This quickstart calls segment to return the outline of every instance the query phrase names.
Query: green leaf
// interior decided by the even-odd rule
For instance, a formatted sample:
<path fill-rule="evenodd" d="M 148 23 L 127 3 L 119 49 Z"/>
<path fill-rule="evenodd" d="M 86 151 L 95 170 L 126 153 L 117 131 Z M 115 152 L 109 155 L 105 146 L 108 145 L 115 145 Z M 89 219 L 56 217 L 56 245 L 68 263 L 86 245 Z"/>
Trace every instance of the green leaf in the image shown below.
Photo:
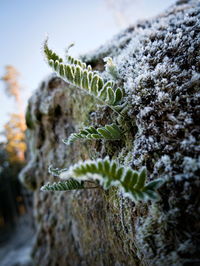
<path fill-rule="evenodd" d="M 60 67 L 59 72 L 60 76 L 65 76 L 65 69 L 63 64 L 60 64 Z"/>
<path fill-rule="evenodd" d="M 60 65 L 58 60 L 57 60 L 55 61 L 54 62 L 54 70 L 59 73 L 59 67 Z"/>
<path fill-rule="evenodd" d="M 92 80 L 91 83 L 91 92 L 95 95 L 99 94 L 98 93 L 98 88 L 99 76 L 98 75 L 94 75 Z"/>
<path fill-rule="evenodd" d="M 87 131 L 92 134 L 96 134 L 97 132 L 97 130 L 92 126 L 91 126 L 87 128 Z"/>
<path fill-rule="evenodd" d="M 47 38 L 44 43 L 44 53 L 47 60 L 48 61 L 52 60 L 55 61 L 63 62 L 63 59 L 61 58 L 54 52 L 50 49 L 48 47 L 48 38 Z"/>
<path fill-rule="evenodd" d="M 91 65 L 88 65 L 87 68 L 88 71 L 92 71 L 92 69 Z"/>
<path fill-rule="evenodd" d="M 103 138 L 107 139 L 111 139 L 112 137 L 110 133 L 104 128 L 98 128 L 97 131 L 99 134 L 103 136 Z"/>
<path fill-rule="evenodd" d="M 153 200 L 158 200 L 159 198 L 159 196 L 157 192 L 152 190 L 147 190 L 143 193 L 145 193 L 148 199 Z"/>
<path fill-rule="evenodd" d="M 70 65 L 65 65 L 65 76 L 68 82 L 73 82 L 74 81 L 74 77 L 72 69 Z"/>
<path fill-rule="evenodd" d="M 91 138 L 94 139 L 102 139 L 102 136 L 98 134 L 91 134 Z"/>
<path fill-rule="evenodd" d="M 113 124 L 111 125 L 105 125 L 105 129 L 109 132 L 112 137 L 113 138 L 120 139 L 121 137 L 121 131 L 117 125 Z"/>
<path fill-rule="evenodd" d="M 90 71 L 88 73 L 89 87 L 90 92 L 91 90 L 91 84 L 93 77 L 93 73 L 94 72 Z"/>
<path fill-rule="evenodd" d="M 145 166 L 144 169 L 143 167 L 138 177 L 137 184 L 136 182 L 135 189 L 138 190 L 144 187 L 146 179 L 147 174 L 146 170 Z"/>
<path fill-rule="evenodd" d="M 104 160 L 104 165 L 103 163 L 104 167 L 104 172 L 109 178 L 110 174 L 110 164 L 109 160 Z"/>
<path fill-rule="evenodd" d="M 103 80 L 100 76 L 99 78 L 98 85 L 98 90 L 101 90 L 104 84 Z"/>
<path fill-rule="evenodd" d="M 108 81 L 104 84 L 103 88 L 107 90 L 107 88 L 111 87 L 112 88 L 114 84 L 113 85 L 113 81 Z"/>
<path fill-rule="evenodd" d="M 133 188 L 134 186 L 137 182 L 139 177 L 139 173 L 137 171 L 133 171 L 132 173 L 132 177 L 129 182 L 129 187 Z"/>
<path fill-rule="evenodd" d="M 124 186 L 129 187 L 130 181 L 133 177 L 133 173 L 132 169 L 128 169 L 125 174 L 122 182 L 124 183 Z"/>
<path fill-rule="evenodd" d="M 80 66 L 76 66 L 75 68 L 74 81 L 77 86 L 80 86 L 81 84 L 82 71 Z"/>
<path fill-rule="evenodd" d="M 103 101 L 105 101 L 107 97 L 107 90 L 104 86 L 98 93 L 98 98 L 102 100 Z"/>
<path fill-rule="evenodd" d="M 92 160 L 86 160 L 85 162 L 81 162 L 72 166 L 68 169 L 64 169 L 60 170 L 56 169 L 56 174 L 61 178 L 67 179 L 67 181 L 72 179 L 79 182 L 77 185 L 78 186 L 82 185 L 81 181 L 85 180 L 87 181 L 91 180 L 94 181 L 98 181 L 102 185 L 104 189 L 108 189 L 113 186 L 118 186 L 126 198 L 127 197 L 134 201 L 155 200 L 160 198 L 156 190 L 160 187 L 161 183 L 162 183 L 160 179 L 151 182 L 145 185 L 146 179 L 146 168 L 143 167 L 140 172 L 135 171 L 128 167 L 128 168 L 118 164 L 114 161 L 110 160 L 107 157 L 103 159 Z M 63 190 L 63 184 L 59 183 L 59 185 L 49 188 L 57 190 Z M 69 189 L 74 188 L 74 185 L 70 187 L 71 183 L 67 183 Z"/>
<path fill-rule="evenodd" d="M 113 124 L 109 125 L 105 125 L 105 127 L 98 128 L 96 129 L 92 126 L 83 128 L 83 129 L 78 132 L 80 133 L 73 133 L 69 136 L 68 141 L 66 138 L 63 142 L 68 145 L 78 139 L 97 139 L 114 140 L 118 140 L 122 138 L 123 137 L 122 133 L 120 129 L 117 125 Z"/>
<path fill-rule="evenodd" d="M 114 103 L 115 105 L 119 103 L 122 99 L 123 97 L 123 93 L 121 89 L 119 88 L 117 88 L 115 92 Z"/>
<path fill-rule="evenodd" d="M 83 71 L 82 80 L 82 87 L 85 89 L 89 90 L 89 81 L 88 74 L 87 70 L 85 70 Z"/>
<path fill-rule="evenodd" d="M 112 105 L 113 105 L 113 104 L 115 100 L 115 95 L 113 89 L 110 87 L 108 87 L 107 90 L 107 95 L 106 102 L 107 102 Z"/>
<path fill-rule="evenodd" d="M 52 183 L 48 183 L 41 187 L 41 190 L 44 191 L 68 191 L 73 190 L 84 189 L 84 186 L 83 182 L 78 181 L 73 179 L 69 179 L 65 181 L 60 181 L 57 183 L 55 182 L 51 184 Z"/>
<path fill-rule="evenodd" d="M 162 179 L 158 179 L 154 180 L 150 182 L 144 187 L 144 191 L 147 190 L 154 190 L 159 188 L 164 182 Z"/>
<path fill-rule="evenodd" d="M 99 100 L 109 106 L 113 106 L 118 105 L 122 98 L 122 90 L 118 88 L 115 92 L 114 85 L 114 81 L 110 80 L 105 83 L 97 71 L 93 71 L 90 65 L 86 66 L 86 64 L 80 60 L 76 59 L 69 55 L 66 56 L 67 60 L 67 64 L 63 64 L 63 59 L 61 58 L 51 50 L 49 49 L 47 43 L 47 39 L 44 44 L 44 53 L 48 63 L 60 76 L 62 78 L 71 84 L 78 87 L 84 90 L 88 93 L 92 95 Z M 110 107 L 118 112 L 117 108 L 119 107 L 114 108 Z M 68 48 L 67 51 L 68 53 Z"/>
<path fill-rule="evenodd" d="M 116 175 L 114 176 L 114 180 L 122 180 L 124 171 L 125 170 L 123 166 L 119 167 L 116 171 Z"/>

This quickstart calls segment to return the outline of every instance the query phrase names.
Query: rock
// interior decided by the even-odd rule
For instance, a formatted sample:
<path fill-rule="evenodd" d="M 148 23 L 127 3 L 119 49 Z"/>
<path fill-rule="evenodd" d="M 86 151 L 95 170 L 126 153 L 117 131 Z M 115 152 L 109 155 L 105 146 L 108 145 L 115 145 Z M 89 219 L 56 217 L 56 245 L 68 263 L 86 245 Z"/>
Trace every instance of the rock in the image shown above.
<path fill-rule="evenodd" d="M 98 126 L 113 122 L 118 117 L 107 107 L 97 106 L 95 100 L 78 89 L 70 86 L 54 75 L 45 80 L 29 101 L 27 120 L 29 125 L 28 140 L 30 151 L 30 161 L 21 174 L 21 179 L 29 187 L 35 190 L 35 216 L 37 224 L 37 239 L 33 253 L 36 265 L 151 265 L 199 265 L 200 261 L 199 235 L 200 231 L 199 218 L 199 206 L 200 142 L 200 91 L 200 2 L 196 0 L 178 2 L 164 13 L 152 20 L 141 22 L 118 35 L 108 43 L 92 53 L 82 56 L 83 60 L 99 71 L 103 71 L 103 60 L 104 56 L 111 56 L 117 67 L 119 85 L 123 87 L 127 95 L 128 119 L 119 121 L 126 130 L 123 142 L 111 141 L 75 142 L 70 148 L 63 144 L 62 140 L 78 129 L 83 124 L 88 125 L 93 124 Z M 148 179 L 164 178 L 165 184 L 159 189 L 160 201 L 135 204 L 118 193 L 116 189 L 105 191 L 98 189 L 69 192 L 41 192 L 40 187 L 48 181 L 55 181 L 48 173 L 48 166 L 66 167 L 80 160 L 107 156 L 117 159 L 125 165 L 129 165 L 136 169 L 146 165 L 148 170 Z M 107 74 L 103 72 L 102 75 L 107 79 Z"/>

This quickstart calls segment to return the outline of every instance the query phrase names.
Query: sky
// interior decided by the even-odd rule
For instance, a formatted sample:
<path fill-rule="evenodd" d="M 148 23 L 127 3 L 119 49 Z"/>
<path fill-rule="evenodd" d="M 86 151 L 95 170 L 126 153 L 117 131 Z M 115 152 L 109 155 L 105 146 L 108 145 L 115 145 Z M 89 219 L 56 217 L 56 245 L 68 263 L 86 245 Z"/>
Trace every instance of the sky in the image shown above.
<path fill-rule="evenodd" d="M 13 65 L 21 74 L 19 82 L 22 86 L 22 92 L 25 109 L 28 99 L 31 95 L 38 87 L 40 83 L 51 71 L 45 62 L 42 52 L 42 45 L 47 33 L 49 37 L 49 46 L 54 49 L 57 53 L 63 55 L 65 49 L 69 43 L 75 42 L 75 46 L 70 51 L 74 57 L 94 49 L 103 44 L 130 23 L 132 24 L 141 19 L 153 17 L 163 11 L 176 0 L 114 0 L 120 2 L 124 13 L 127 19 L 126 24 L 120 26 L 116 19 L 115 12 L 108 4 L 109 0 L 12 0 L 0 0 L 0 34 L 1 38 L 0 45 L 0 78 L 5 74 L 5 65 Z M 0 131 L 3 131 L 3 126 L 8 119 L 10 113 L 16 112 L 16 106 L 13 100 L 4 94 L 4 83 L 0 79 Z M 132 5 L 126 5 L 131 1 Z"/>

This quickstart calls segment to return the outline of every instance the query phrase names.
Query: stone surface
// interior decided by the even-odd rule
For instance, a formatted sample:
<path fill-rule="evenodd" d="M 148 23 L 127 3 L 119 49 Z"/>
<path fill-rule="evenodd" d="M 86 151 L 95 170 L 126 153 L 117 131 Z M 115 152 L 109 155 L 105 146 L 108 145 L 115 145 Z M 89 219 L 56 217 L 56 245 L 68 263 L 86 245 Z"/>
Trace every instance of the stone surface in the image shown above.
<path fill-rule="evenodd" d="M 21 178 L 26 185 L 35 190 L 35 216 L 37 224 L 37 239 L 33 253 L 36 265 L 135 265 L 200 265 L 199 237 L 200 231 L 199 216 L 199 207 L 200 141 L 199 137 L 200 127 L 200 59 L 200 1 L 179 1 L 164 13 L 150 21 L 141 22 L 118 35 L 108 43 L 92 53 L 82 56 L 83 61 L 91 64 L 96 70 L 103 71 L 103 58 L 110 55 L 116 64 L 119 74 L 117 82 L 125 89 L 127 103 L 129 107 L 126 120 L 117 120 L 126 131 L 123 141 L 106 142 L 102 141 L 76 142 L 68 148 L 61 141 L 82 126 L 91 124 L 99 126 L 115 121 L 118 117 L 107 107 L 98 106 L 94 99 L 76 88 L 72 87 L 53 75 L 43 82 L 40 87 L 30 99 L 27 113 L 28 135 L 30 154 L 29 163 L 21 174 Z M 98 189 L 70 192 L 41 192 L 39 187 L 48 181 L 55 181 L 48 173 L 48 166 L 66 167 L 80 160 L 107 156 L 136 169 L 146 165 L 148 170 L 148 179 L 164 178 L 165 183 L 159 190 L 161 199 L 157 202 L 140 203 L 136 204 L 122 197 L 116 189 L 105 191 Z M 107 79 L 109 74 L 102 72 L 102 76 Z"/>

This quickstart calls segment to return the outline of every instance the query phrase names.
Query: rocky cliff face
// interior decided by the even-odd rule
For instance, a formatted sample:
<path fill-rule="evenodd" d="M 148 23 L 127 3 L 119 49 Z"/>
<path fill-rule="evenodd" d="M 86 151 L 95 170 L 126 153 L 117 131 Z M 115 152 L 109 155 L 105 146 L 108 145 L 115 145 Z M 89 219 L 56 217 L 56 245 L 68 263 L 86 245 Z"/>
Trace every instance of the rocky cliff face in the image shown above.
<path fill-rule="evenodd" d="M 99 126 L 116 120 L 116 115 L 107 107 L 98 106 L 93 98 L 72 87 L 53 75 L 42 83 L 40 87 L 30 99 L 27 112 L 28 138 L 30 153 L 30 161 L 21 174 L 21 178 L 26 185 L 35 190 L 35 216 L 37 224 L 37 240 L 32 254 L 37 265 L 154 265 L 200 265 L 199 248 L 199 211 L 200 137 L 200 92 L 200 1 L 181 1 L 153 20 L 139 23 L 118 35 L 110 42 L 89 55 L 83 56 L 83 60 L 102 73 L 106 77 L 103 67 L 103 58 L 110 55 L 116 64 L 119 72 L 118 82 L 125 90 L 129 107 L 126 121 L 119 121 L 126 130 L 123 141 L 107 142 L 103 141 L 77 142 L 68 148 L 61 141 L 81 126 L 93 124 Z M 48 181 L 54 181 L 47 171 L 49 165 L 52 164 L 57 167 L 66 167 L 80 160 L 107 156 L 136 169 L 146 165 L 148 170 L 148 179 L 164 178 L 165 183 L 159 190 L 161 198 L 157 203 L 134 203 L 120 195 L 116 189 L 105 191 L 98 189 L 69 192 L 41 192 L 39 187 Z"/>

